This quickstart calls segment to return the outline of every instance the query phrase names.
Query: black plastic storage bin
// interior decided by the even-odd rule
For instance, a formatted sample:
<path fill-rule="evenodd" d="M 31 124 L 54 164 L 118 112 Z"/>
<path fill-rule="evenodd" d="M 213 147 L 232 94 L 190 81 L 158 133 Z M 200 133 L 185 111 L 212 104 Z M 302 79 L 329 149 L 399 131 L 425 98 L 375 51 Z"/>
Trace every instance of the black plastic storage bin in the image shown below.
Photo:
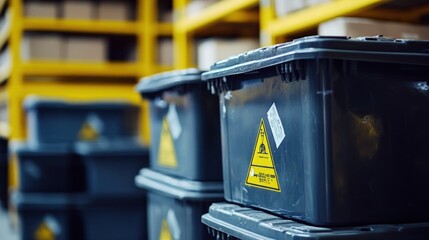
<path fill-rule="evenodd" d="M 79 159 L 75 157 L 71 149 L 65 145 L 37 145 L 33 146 L 23 142 L 15 142 L 11 147 L 18 160 L 19 182 L 19 190 L 23 192 L 79 192 L 85 190 L 85 172 L 83 163 Z"/>
<path fill-rule="evenodd" d="M 202 222 L 208 226 L 208 231 L 214 240 L 223 239 L 234 240 L 232 239 L 253 240 L 266 240 L 271 239 L 294 240 L 317 240 L 321 239 L 328 240 L 378 240 L 382 239 L 395 240 L 424 240 L 429 238 L 429 222 L 419 223 L 391 225 L 386 224 L 376 225 L 367 225 L 352 227 L 328 228 L 311 226 L 288 219 L 281 218 L 277 216 L 258 210 L 229 203 L 216 203 L 210 206 L 209 213 L 202 216 Z"/>
<path fill-rule="evenodd" d="M 3 138 L 0 138 L 0 204 L 3 209 L 7 209 L 8 205 L 8 176 L 8 140 Z"/>
<path fill-rule="evenodd" d="M 213 92 L 219 93 L 220 101 L 225 198 L 229 201 L 260 208 L 315 225 L 332 226 L 380 223 L 399 223 L 429 221 L 429 196 L 424 189 L 429 189 L 429 153 L 426 148 L 429 144 L 429 84 L 429 41 L 419 41 L 387 39 L 382 37 L 351 39 L 344 37 L 307 37 L 292 42 L 254 50 L 214 64 L 209 72 L 202 75 Z"/>
<path fill-rule="evenodd" d="M 84 164 L 86 172 L 87 193 L 95 195 L 122 195 L 143 194 L 143 191 L 135 186 L 134 179 L 141 169 L 148 166 L 148 150 L 137 143 L 133 141 L 120 141 L 116 142 L 103 142 L 89 143 L 85 142 L 76 144 L 75 151 Z"/>
<path fill-rule="evenodd" d="M 16 193 L 13 197 L 15 205 L 17 206 L 20 222 L 20 235 L 22 240 L 38 239 L 75 240 L 73 239 L 94 240 L 104 239 L 109 240 L 123 239 L 132 240 L 143 240 L 147 239 L 146 208 L 146 198 L 143 196 L 134 196 L 125 195 L 120 198 L 105 197 L 101 198 L 95 198 L 90 195 L 84 194 L 57 194 L 35 193 Z"/>
<path fill-rule="evenodd" d="M 143 169 L 140 174 L 136 179 L 137 185 L 148 190 L 147 198 L 148 230 L 149 240 L 167 239 L 184 240 L 194 240 L 207 239 L 209 236 L 206 229 L 201 223 L 201 216 L 208 211 L 208 208 L 212 202 L 223 201 L 222 182 L 199 182 L 186 180 L 168 176 L 148 169 Z"/>
<path fill-rule="evenodd" d="M 119 198 L 110 197 L 98 198 L 89 197 L 79 203 L 78 210 L 79 208 L 80 222 L 82 229 L 83 237 L 80 239 L 89 240 L 98 240 L 102 239 L 111 240 L 121 239 L 132 240 L 147 240 L 147 229 L 146 200 L 146 196 L 124 195 Z"/>
<path fill-rule="evenodd" d="M 197 181 L 217 181 L 222 179 L 220 128 L 218 108 L 219 104 L 217 98 L 206 91 L 206 86 L 201 80 L 201 71 L 194 69 L 189 69 L 164 73 L 145 78 L 136 87 L 143 97 L 149 99 L 150 103 L 151 140 L 150 157 L 150 167 L 160 172 Z"/>
<path fill-rule="evenodd" d="M 81 227 L 79 223 L 79 215 L 75 205 L 80 198 L 69 194 L 54 194 L 22 193 L 15 193 L 13 196 L 14 205 L 17 207 L 19 219 L 19 235 L 21 240 L 44 239 L 69 240 L 82 239 L 81 231 Z"/>
<path fill-rule="evenodd" d="M 108 139 L 114 139 L 136 137 L 138 133 L 139 107 L 126 102 L 116 101 L 104 102 L 69 102 L 64 100 L 52 99 L 48 99 L 32 96 L 25 99 L 25 105 L 27 117 L 28 141 L 33 144 L 44 143 L 72 143 L 78 141 L 90 141 Z"/>

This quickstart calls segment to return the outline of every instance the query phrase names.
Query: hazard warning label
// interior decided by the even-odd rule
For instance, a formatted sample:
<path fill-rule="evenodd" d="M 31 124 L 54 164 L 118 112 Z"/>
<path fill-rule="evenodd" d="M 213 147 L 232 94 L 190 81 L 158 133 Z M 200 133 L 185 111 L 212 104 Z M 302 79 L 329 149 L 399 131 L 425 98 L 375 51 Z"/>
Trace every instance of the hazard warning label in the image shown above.
<path fill-rule="evenodd" d="M 160 236 L 159 240 L 173 240 L 168 224 L 165 218 L 162 222 Z"/>
<path fill-rule="evenodd" d="M 166 118 L 164 118 L 162 124 L 161 130 L 160 143 L 158 157 L 158 164 L 161 166 L 173 168 L 177 167 L 177 161 L 175 152 L 173 139 L 171 135 L 169 126 L 168 122 Z"/>
<path fill-rule="evenodd" d="M 280 192 L 281 190 L 278 182 L 277 173 L 275 167 L 267 134 L 265 124 L 263 119 L 261 119 L 258 130 L 255 144 L 250 164 L 247 175 L 246 181 L 246 185 L 273 191 Z"/>

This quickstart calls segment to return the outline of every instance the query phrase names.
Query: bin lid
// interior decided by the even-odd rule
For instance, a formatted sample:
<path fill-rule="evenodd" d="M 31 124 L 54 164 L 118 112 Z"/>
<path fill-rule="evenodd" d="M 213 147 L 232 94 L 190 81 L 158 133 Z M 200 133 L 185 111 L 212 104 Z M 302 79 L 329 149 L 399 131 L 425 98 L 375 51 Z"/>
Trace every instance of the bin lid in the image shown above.
<path fill-rule="evenodd" d="M 145 202 L 145 195 L 141 194 L 137 194 L 116 196 L 94 196 L 90 194 L 82 193 L 29 193 L 15 192 L 12 196 L 12 200 L 19 210 L 46 209 L 59 209 L 66 210 L 86 208 L 96 208 L 108 206 L 119 206 L 122 208 L 129 206 L 142 206 Z"/>
<path fill-rule="evenodd" d="M 178 70 L 166 72 L 142 78 L 138 84 L 136 88 L 140 93 L 144 97 L 151 97 L 159 94 L 166 90 L 172 89 L 172 88 L 180 86 L 187 84 L 201 84 L 201 74 L 204 72 L 194 68 Z"/>
<path fill-rule="evenodd" d="M 380 36 L 355 38 L 341 37 L 315 36 L 311 36 L 297 39 L 291 42 L 283 43 L 250 51 L 218 62 L 211 66 L 211 70 L 202 74 L 202 80 L 206 80 L 217 79 L 229 76 L 253 72 L 261 69 L 295 60 L 314 59 L 319 59 L 323 58 L 367 61 L 374 62 L 399 63 L 423 65 L 429 65 L 429 41 L 410 40 L 387 38 Z"/>
<path fill-rule="evenodd" d="M 67 154 L 71 154 L 72 150 L 70 146 L 66 144 L 56 143 L 49 144 L 45 143 L 31 143 L 23 141 L 11 141 L 10 144 L 10 151 L 14 153 L 16 153 L 20 155 L 31 154 L 32 156 L 37 155 L 44 155 L 42 156 L 50 155 Z"/>
<path fill-rule="evenodd" d="M 70 206 L 74 206 L 81 202 L 84 198 L 84 194 L 58 193 L 29 193 L 15 192 L 12 196 L 12 202 L 17 206 L 18 210 L 23 209 L 21 210 L 27 209 L 31 210 L 32 209 L 41 209 L 39 208 L 48 209 L 60 209 L 69 210 Z"/>
<path fill-rule="evenodd" d="M 181 178 L 169 176 L 146 168 L 141 170 L 139 175 L 135 179 L 136 185 L 147 190 L 152 192 L 156 192 L 176 199 L 185 200 L 199 201 L 214 200 L 222 200 L 224 195 L 223 194 L 223 182 L 203 182 L 193 181 Z"/>
<path fill-rule="evenodd" d="M 117 155 L 138 156 L 148 156 L 149 152 L 148 148 L 143 146 L 139 143 L 137 139 L 133 138 L 123 139 L 100 141 L 90 142 L 76 142 L 74 148 L 76 153 L 80 155 L 89 156 L 113 156 Z"/>
<path fill-rule="evenodd" d="M 402 224 L 397 224 L 393 225 L 387 224 L 332 228 L 313 226 L 276 216 L 263 211 L 228 203 L 213 203 L 209 209 L 209 213 L 202 216 L 202 222 L 212 229 L 208 231 L 215 236 L 221 233 L 241 239 L 246 240 L 250 239 L 255 240 L 276 239 L 293 240 L 305 239 L 310 240 L 315 239 L 335 240 L 352 239 L 356 240 L 377 239 L 387 239 L 391 240 L 410 239 L 426 239 L 429 235 L 429 222 L 422 223 Z"/>
<path fill-rule="evenodd" d="M 139 107 L 129 102 L 122 100 L 107 99 L 105 100 L 89 101 L 81 102 L 67 101 L 66 99 L 58 98 L 50 98 L 42 97 L 34 95 L 29 95 L 31 96 L 26 97 L 24 101 L 24 106 L 26 110 L 37 108 L 54 108 L 84 110 L 96 110 L 105 109 L 109 110 L 124 109 L 128 109 L 136 111 L 139 111 Z"/>

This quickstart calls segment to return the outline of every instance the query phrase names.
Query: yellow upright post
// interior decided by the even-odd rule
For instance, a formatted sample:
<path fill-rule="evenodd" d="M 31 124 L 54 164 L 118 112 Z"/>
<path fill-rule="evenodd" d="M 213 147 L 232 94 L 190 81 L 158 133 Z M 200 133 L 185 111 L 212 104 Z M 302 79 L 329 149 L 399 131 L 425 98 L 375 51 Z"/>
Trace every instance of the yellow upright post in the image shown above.
<path fill-rule="evenodd" d="M 191 55 L 192 57 L 192 42 L 188 32 L 184 29 L 180 28 L 177 24 L 174 24 L 173 34 L 174 44 L 173 42 L 174 48 L 174 69 L 180 69 L 187 68 L 192 66 Z M 189 0 L 174 0 L 173 4 L 174 12 L 174 17 L 173 21 L 176 22 L 186 17 L 186 7 Z"/>
<path fill-rule="evenodd" d="M 261 0 L 260 3 L 260 27 L 261 31 L 260 38 L 260 43 L 262 46 L 266 46 L 271 45 L 276 43 L 275 37 L 270 33 L 267 29 L 269 25 L 274 19 L 275 18 L 274 13 L 274 5 L 273 0 Z"/>

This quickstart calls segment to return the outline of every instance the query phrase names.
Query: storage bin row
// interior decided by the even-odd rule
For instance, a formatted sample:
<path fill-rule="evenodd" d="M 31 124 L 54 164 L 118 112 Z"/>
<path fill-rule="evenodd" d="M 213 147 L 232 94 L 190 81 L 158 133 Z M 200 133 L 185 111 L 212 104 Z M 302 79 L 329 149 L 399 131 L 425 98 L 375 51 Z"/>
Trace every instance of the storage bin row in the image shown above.
<path fill-rule="evenodd" d="M 105 143 L 101 142 L 95 143 L 77 143 L 73 149 L 67 146 L 61 145 L 39 145 L 35 147 L 25 143 L 17 144 L 12 149 L 17 156 L 19 167 L 19 174 L 20 182 L 19 191 L 24 192 L 52 193 L 55 192 L 87 192 L 94 195 L 129 195 L 142 193 L 134 184 L 134 178 L 138 173 L 140 169 L 148 165 L 148 150 L 133 141 L 119 141 L 115 143 Z"/>
<path fill-rule="evenodd" d="M 83 239 L 87 240 L 110 239 L 133 239 L 140 240 L 147 239 L 145 196 L 125 195 L 120 198 L 105 197 L 99 198 L 83 194 L 57 193 L 17 193 L 13 196 L 13 200 L 19 215 L 20 225 L 19 234 L 22 239 L 57 239 L 66 240 Z"/>
<path fill-rule="evenodd" d="M 114 141 L 128 141 L 131 139 L 137 139 L 139 131 L 138 125 L 139 121 L 139 108 L 132 104 L 122 101 L 103 101 L 81 102 L 72 102 L 59 99 L 52 99 L 35 96 L 30 96 L 25 99 L 24 106 L 26 110 L 28 135 L 27 140 L 30 145 L 45 144 L 72 144 L 79 141 L 87 141 L 92 142 L 97 141 L 101 142 Z"/>

